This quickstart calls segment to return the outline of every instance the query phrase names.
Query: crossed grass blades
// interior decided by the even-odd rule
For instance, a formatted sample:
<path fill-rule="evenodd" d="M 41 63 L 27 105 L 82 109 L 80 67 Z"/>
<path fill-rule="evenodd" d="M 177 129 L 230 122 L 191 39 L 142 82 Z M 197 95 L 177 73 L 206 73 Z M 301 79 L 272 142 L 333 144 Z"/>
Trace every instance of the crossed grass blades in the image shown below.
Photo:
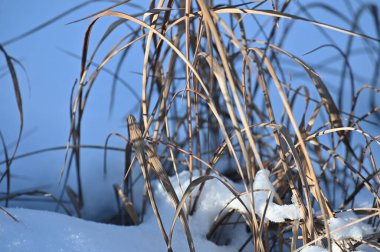
<path fill-rule="evenodd" d="M 207 180 L 218 179 L 239 198 L 239 192 L 234 190 L 225 178 L 241 182 L 250 198 L 247 214 L 235 212 L 220 212 L 206 237 L 222 245 L 224 226 L 233 223 L 247 225 L 247 241 L 240 246 L 242 251 L 250 242 L 256 251 L 283 250 L 300 250 L 304 246 L 315 243 L 331 248 L 332 243 L 341 244 L 331 238 L 327 219 L 334 217 L 336 212 L 350 209 L 363 216 L 362 220 L 379 227 L 379 179 L 374 148 L 380 141 L 365 130 L 370 125 L 379 126 L 378 108 L 376 104 L 378 76 L 377 70 L 367 83 L 361 81 L 350 65 L 349 57 L 357 52 L 352 44 L 355 38 L 364 42 L 358 53 L 379 54 L 379 39 L 365 35 L 365 27 L 360 27 L 360 17 L 366 13 L 373 19 L 376 26 L 380 28 L 377 5 L 365 4 L 356 9 L 347 0 L 346 5 L 355 14 L 353 18 L 332 5 L 321 3 L 302 4 L 296 1 L 231 2 L 219 4 L 203 1 L 153 1 L 138 13 L 131 13 L 128 7 L 133 1 L 122 1 L 75 22 L 90 22 L 85 35 L 81 58 L 81 74 L 78 82 L 74 84 L 71 101 L 71 128 L 67 145 L 16 156 L 23 126 L 22 102 L 13 58 L 8 55 L 4 47 L 0 46 L 12 78 L 20 116 L 20 132 L 17 144 L 11 156 L 2 136 L 5 172 L 1 173 L 1 182 L 6 178 L 7 192 L 2 199 L 5 203 L 20 195 L 11 192 L 11 164 L 14 159 L 49 151 L 66 149 L 65 163 L 62 170 L 66 183 L 72 165 L 76 169 L 78 191 L 66 185 L 66 193 L 79 217 L 84 204 L 80 170 L 81 148 L 103 148 L 106 160 L 108 150 L 125 152 L 125 174 L 123 186 L 114 186 L 120 209 L 121 224 L 138 224 L 143 221 L 148 197 L 164 239 L 170 252 L 174 224 L 179 216 L 191 250 L 195 250 L 187 218 L 195 212 Z M 81 124 L 86 104 L 98 76 L 102 71 L 114 75 L 110 109 L 116 106 L 114 97 L 117 84 L 123 84 L 141 101 L 138 123 L 131 114 L 127 120 L 129 137 L 117 133 L 109 134 L 105 146 L 88 146 L 81 143 Z M 343 66 L 334 70 L 340 78 L 339 90 L 334 94 L 316 71 L 302 59 L 283 49 L 288 31 L 293 30 L 295 22 L 305 22 L 318 27 L 321 34 L 330 42 L 310 52 L 331 48 L 339 52 L 336 57 Z M 265 222 L 256 216 L 253 204 L 252 183 L 258 169 L 270 169 L 277 190 L 276 201 L 281 205 L 295 195 L 301 210 L 302 220 L 275 224 Z M 152 177 L 162 182 L 176 210 L 170 232 L 164 228 L 151 186 Z M 143 49 L 143 63 L 141 67 L 141 83 L 127 84 L 123 78 L 122 65 L 126 62 L 131 50 Z M 181 170 L 189 170 L 191 183 L 179 200 L 168 178 Z M 336 16 L 347 24 L 349 30 L 315 21 L 311 13 L 312 9 L 320 9 Z M 132 175 L 134 168 L 141 174 L 145 186 L 142 211 L 136 211 Z M 95 32 L 94 24 L 110 16 L 114 21 L 98 42 L 91 41 L 91 34 Z M 88 1 L 3 44 L 12 43 L 32 34 L 78 8 L 86 7 Z M 114 31 L 126 25 L 129 31 L 110 48 L 102 50 L 102 45 Z M 357 197 L 365 189 L 372 197 L 373 205 L 369 208 L 352 208 Z M 360 96 L 364 91 L 369 92 L 369 112 L 362 115 L 356 115 L 355 109 L 361 101 Z M 352 249 L 363 243 L 378 248 L 377 234 L 348 242 Z M 349 35 L 346 49 L 340 48 L 326 29 Z M 120 149 L 109 146 L 108 141 L 113 135 L 126 141 L 126 149 Z M 29 192 L 51 197 L 71 215 L 70 209 L 62 202 L 64 191 L 57 198 L 44 192 Z M 343 97 L 346 85 L 350 85 L 351 98 L 346 105 Z M 118 67 L 113 71 L 105 67 L 111 59 L 118 60 Z M 296 68 L 294 80 L 287 78 L 290 65 Z M 373 67 L 379 70 L 380 60 L 378 56 L 371 58 Z M 281 20 L 284 32 L 279 36 L 278 26 Z M 94 60 L 102 53 L 106 56 L 98 63 Z M 195 171 L 202 175 L 196 179 L 191 178 Z M 96 43 L 95 49 L 89 51 L 90 43 Z M 297 14 L 288 14 L 295 9 Z"/>

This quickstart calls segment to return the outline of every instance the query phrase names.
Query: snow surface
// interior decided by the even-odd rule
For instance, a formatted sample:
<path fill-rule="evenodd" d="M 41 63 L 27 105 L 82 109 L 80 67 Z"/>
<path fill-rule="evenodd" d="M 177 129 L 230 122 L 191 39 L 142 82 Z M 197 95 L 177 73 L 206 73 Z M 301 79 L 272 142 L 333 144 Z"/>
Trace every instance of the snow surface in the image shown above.
<path fill-rule="evenodd" d="M 10 251 L 14 252 L 23 251 L 95 251 L 125 251 L 128 247 L 128 251 L 166 251 L 166 245 L 161 235 L 155 216 L 149 208 L 142 224 L 135 226 L 119 226 L 92 222 L 52 212 L 18 208 L 10 208 L 6 209 L 20 222 L 14 221 L 6 215 L 0 213 L 0 251 Z M 214 220 L 223 209 L 227 210 L 234 209 L 240 212 L 247 211 L 240 201 L 236 200 L 231 192 L 219 180 L 215 179 L 206 182 L 194 215 L 190 216 L 189 222 L 196 250 L 201 251 L 237 251 L 249 236 L 244 225 L 231 225 L 227 227 L 224 233 L 228 245 L 221 247 L 206 239 L 206 235 Z M 265 215 L 266 221 L 281 222 L 287 219 L 301 219 L 297 204 L 279 205 L 273 202 L 274 189 L 269 177 L 269 171 L 263 170 L 257 173 L 253 186 L 254 191 L 253 195 L 255 208 L 260 218 L 264 216 L 264 208 L 268 205 Z M 160 214 L 167 232 L 169 231 L 175 212 L 164 188 L 157 181 L 153 183 L 155 191 L 155 197 Z M 360 239 L 365 235 L 373 232 L 371 226 L 363 223 L 356 223 L 332 234 L 332 238 L 338 240 L 344 240 L 348 238 Z M 187 240 L 180 222 L 175 226 L 173 238 L 173 251 L 188 251 Z M 189 183 L 189 173 L 185 171 L 170 178 L 178 197 L 181 198 Z M 337 214 L 336 218 L 329 220 L 330 229 L 333 230 L 344 226 L 359 218 L 351 212 Z M 308 246 L 301 252 L 327 251 L 321 247 L 314 246 Z M 228 181 L 239 192 L 245 191 L 242 185 Z M 242 201 L 249 207 L 249 199 L 247 195 L 241 197 Z M 360 246 L 360 251 L 371 251 L 367 246 Z M 333 244 L 333 251 L 340 251 L 337 245 Z M 246 248 L 248 252 L 253 250 L 251 243 Z"/>
<path fill-rule="evenodd" d="M 20 221 L 16 223 L 6 215 L 0 215 L 0 251 L 125 251 L 126 246 L 131 251 L 165 251 L 166 246 L 160 232 L 155 217 L 150 209 L 142 225 L 125 227 L 96 223 L 51 212 L 15 208 L 11 208 L 7 210 Z M 190 217 L 190 226 L 197 251 L 236 251 L 249 236 L 243 225 L 237 225 L 232 232 L 227 232 L 230 243 L 226 246 L 218 246 L 205 238 L 214 219 L 227 204 L 232 201 L 227 209 L 235 209 L 239 211 L 246 211 L 240 202 L 234 199 L 234 195 L 218 180 L 207 181 L 201 196 L 197 209 L 194 215 Z M 267 219 L 278 222 L 287 219 L 299 218 L 299 214 L 295 214 L 296 206 L 291 205 L 280 206 L 272 202 L 272 197 L 268 198 L 269 192 L 273 195 L 274 190 L 268 176 L 270 171 L 259 171 L 253 184 L 255 203 L 261 218 L 265 207 L 269 199 L 269 204 L 266 214 Z M 165 228 L 169 230 L 174 214 L 174 210 L 164 189 L 159 182 L 154 182 L 155 196 Z M 188 251 L 187 242 L 181 224 L 177 224 L 174 231 L 173 242 L 174 251 Z M 189 185 L 189 173 L 185 171 L 170 179 L 179 198 L 183 196 L 183 189 Z M 237 189 L 243 191 L 242 185 L 228 181 Z M 245 204 L 250 204 L 247 196 L 241 198 Z M 250 246 L 246 247 L 251 250 Z"/>
<path fill-rule="evenodd" d="M 0 214 L 0 251 L 47 251 L 126 251 L 126 247 L 130 251 L 166 251 L 166 245 L 162 237 L 156 220 L 150 208 L 143 223 L 138 226 L 129 226 L 125 227 L 88 221 L 52 212 L 18 208 L 7 209 L 19 222 L 14 221 L 4 214 Z M 238 225 L 232 233 L 231 242 L 228 246 L 219 246 L 206 239 L 206 235 L 213 220 L 226 203 L 233 196 L 225 194 L 230 191 L 223 190 L 224 186 L 216 180 L 206 184 L 204 196 L 200 201 L 196 214 L 190 218 L 192 234 L 197 251 L 237 251 L 247 238 L 249 234 L 245 231 L 245 227 Z M 160 213 L 166 229 L 168 232 L 174 214 L 174 210 L 166 193 L 160 184 L 155 182 L 155 196 Z M 173 251 L 188 251 L 187 241 L 180 223 L 175 227 L 173 239 Z M 188 172 L 181 172 L 179 176 L 183 188 L 187 188 L 189 176 Z M 174 177 L 171 179 L 179 196 L 182 195 L 178 180 Z"/>
<path fill-rule="evenodd" d="M 20 221 L 16 222 L 4 214 L 0 214 L 0 251 L 4 252 L 8 252 L 28 251 L 33 252 L 68 251 L 77 252 L 90 251 L 88 252 L 112 251 L 116 252 L 121 251 L 166 251 L 166 246 L 164 242 L 154 218 L 146 219 L 140 226 L 130 226 L 126 227 L 92 222 L 56 213 L 38 210 L 24 209 L 6 209 Z M 194 233 L 193 236 L 197 250 L 202 251 L 233 251 L 237 249 L 232 246 L 227 247 L 218 246 L 206 239 L 198 233 Z M 174 251 L 188 251 L 186 239 L 180 234 L 176 235 L 177 239 L 174 240 Z"/>
<path fill-rule="evenodd" d="M 131 251 L 154 251 L 150 245 L 156 244 L 163 247 L 162 240 L 155 232 L 154 228 L 150 228 L 149 225 L 143 224 L 139 228 L 131 227 L 125 227 L 95 223 L 95 222 L 86 221 L 73 217 L 51 212 L 26 209 L 8 209 L 8 211 L 18 219 L 19 223 L 15 222 L 5 215 L 0 215 L 0 251 L 125 251 L 125 246 L 129 247 Z M 135 242 L 142 241 L 142 237 L 152 242 Z"/>

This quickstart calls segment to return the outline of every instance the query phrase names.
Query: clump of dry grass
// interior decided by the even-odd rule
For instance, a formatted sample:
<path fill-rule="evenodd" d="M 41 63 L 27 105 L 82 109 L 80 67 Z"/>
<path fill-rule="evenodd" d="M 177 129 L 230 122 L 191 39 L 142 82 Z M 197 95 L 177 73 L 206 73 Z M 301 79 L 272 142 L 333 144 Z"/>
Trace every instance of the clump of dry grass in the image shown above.
<path fill-rule="evenodd" d="M 143 16 L 113 10 L 129 1 L 123 1 L 84 19 L 90 20 L 84 39 L 80 79 L 72 93 L 71 126 L 65 166 L 74 164 L 78 175 L 78 192 L 67 191 L 78 213 L 84 204 L 81 188 L 80 166 L 81 148 L 81 123 L 87 102 L 98 75 L 112 58 L 120 60 L 113 85 L 117 84 L 123 62 L 128 60 L 129 51 L 143 47 L 143 58 L 141 83 L 134 83 L 133 89 L 139 88 L 141 95 L 140 111 L 136 114 L 140 127 L 132 116 L 128 116 L 129 136 L 116 135 L 126 141 L 125 188 L 115 187 L 116 192 L 132 222 L 136 224 L 143 221 L 145 204 L 141 213 L 136 212 L 132 198 L 131 173 L 136 159 L 144 180 L 146 193 L 143 198 L 148 197 L 169 250 L 171 250 L 171 234 L 162 225 L 151 187 L 152 174 L 163 184 L 185 229 L 190 251 L 195 250 L 188 224 L 187 216 L 195 212 L 204 185 L 213 175 L 241 182 L 250 198 L 249 212 L 242 218 L 250 231 L 247 243 L 251 243 L 256 251 L 283 250 L 300 250 L 304 245 L 315 244 L 331 248 L 332 243 L 340 243 L 331 238 L 328 222 L 340 210 L 350 209 L 364 216 L 362 220 L 377 228 L 379 224 L 379 179 L 374 147 L 379 144 L 378 136 L 373 136 L 364 129 L 371 124 L 378 126 L 377 106 L 375 100 L 378 92 L 376 74 L 372 77 L 372 85 L 367 85 L 357 80 L 348 59 L 353 52 L 352 42 L 355 36 L 364 42 L 363 48 L 371 53 L 379 51 L 379 39 L 368 36 L 357 19 L 347 18 L 346 14 L 327 4 L 312 4 L 303 7 L 300 3 L 271 1 L 214 5 L 206 1 L 152 1 Z M 287 32 L 291 30 L 296 21 L 319 27 L 328 40 L 331 36 L 326 30 L 347 34 L 349 40 L 345 49 L 341 49 L 333 42 L 318 48 L 313 52 L 331 47 L 338 51 L 343 67 L 338 70 L 340 85 L 336 95 L 314 68 L 296 55 L 283 49 Z M 269 169 L 274 179 L 277 203 L 282 204 L 294 196 L 301 210 L 302 220 L 279 223 L 266 223 L 255 215 L 252 187 L 255 175 L 261 169 Z M 193 173 L 196 169 L 203 175 L 190 183 L 183 199 L 178 199 L 167 176 L 185 169 Z M 351 31 L 314 20 L 308 10 L 319 8 L 334 14 L 353 27 Z M 100 54 L 102 45 L 112 32 L 123 24 L 127 24 L 131 31 L 109 48 L 100 62 L 95 64 L 94 59 Z M 115 20 L 97 43 L 91 40 L 91 34 L 96 31 L 94 24 L 109 16 Z M 361 116 L 356 114 L 356 107 L 364 101 L 359 98 L 364 90 L 371 92 L 369 112 Z M 207 237 L 211 239 L 231 216 L 238 213 L 229 212 L 217 217 Z M 353 208 L 355 201 L 364 190 L 372 200 L 372 208 Z M 360 241 L 350 240 L 351 248 L 364 244 L 376 246 L 376 236 L 369 236 Z M 346 82 L 351 82 L 351 99 L 345 102 L 344 93 Z M 281 19 L 288 20 L 282 28 L 286 33 L 279 32 L 278 25 Z M 377 26 L 376 5 L 369 5 Z M 374 56 L 372 64 L 376 69 L 380 60 Z M 298 8 L 299 14 L 288 14 L 288 10 Z M 96 43 L 95 50 L 89 51 L 90 43 Z M 294 74 L 294 79 L 289 80 L 288 74 Z M 364 8 L 358 10 L 359 16 L 364 12 Z"/>

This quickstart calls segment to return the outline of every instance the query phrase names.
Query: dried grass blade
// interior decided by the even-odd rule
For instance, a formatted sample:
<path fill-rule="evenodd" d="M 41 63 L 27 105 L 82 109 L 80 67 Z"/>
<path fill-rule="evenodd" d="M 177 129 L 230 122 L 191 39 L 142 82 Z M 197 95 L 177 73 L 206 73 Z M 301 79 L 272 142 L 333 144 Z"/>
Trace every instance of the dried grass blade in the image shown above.
<path fill-rule="evenodd" d="M 324 223 L 326 231 L 329 235 L 329 227 L 327 222 L 327 218 L 333 217 L 333 213 L 328 202 L 324 196 L 318 182 L 310 157 L 303 138 L 295 119 L 293 113 L 286 96 L 279 81 L 277 76 L 271 63 L 263 54 L 260 50 L 255 48 L 256 53 L 262 57 L 271 77 L 273 80 L 280 96 L 285 109 L 291 122 L 297 137 L 300 144 L 300 148 L 304 158 L 307 165 L 307 175 L 312 179 L 309 181 L 315 185 L 311 189 L 312 193 L 318 202 L 321 208 L 324 218 Z M 331 246 L 331 239 L 328 234 L 328 239 L 329 249 Z"/>
<path fill-rule="evenodd" d="M 298 20 L 310 23 L 314 25 L 329 29 L 357 37 L 364 38 L 375 41 L 380 42 L 380 39 L 375 38 L 364 34 L 357 33 L 335 26 L 316 21 L 308 19 L 298 16 L 281 12 L 274 11 L 270 10 L 254 10 L 246 9 L 226 8 L 222 8 L 224 9 L 218 9 L 213 11 L 216 13 L 244 13 L 269 16 L 281 18 Z"/>
<path fill-rule="evenodd" d="M 136 211 L 135 210 L 133 203 L 129 199 L 124 193 L 121 187 L 117 185 L 114 185 L 115 191 L 116 189 L 117 194 L 122 201 L 125 208 L 129 216 L 132 220 L 134 224 L 135 225 L 141 224 L 140 223 L 140 221 Z"/>
<path fill-rule="evenodd" d="M 81 217 L 81 204 L 78 200 L 78 197 L 74 191 L 70 186 L 66 186 L 66 191 L 69 198 L 69 199 L 74 207 L 79 218 Z"/>
<path fill-rule="evenodd" d="M 6 170 L 2 175 L 0 179 L 0 184 L 6 175 L 7 180 L 6 183 L 6 196 L 8 196 L 10 194 L 11 182 L 11 171 L 10 162 L 8 154 L 8 149 L 6 145 L 5 140 L 1 131 L 0 132 L 0 136 L 4 152 L 6 168 Z M 8 207 L 8 197 L 7 197 L 5 203 L 5 207 Z"/>
<path fill-rule="evenodd" d="M 6 210 L 0 206 L 0 211 L 4 212 L 4 213 L 16 222 L 19 222 L 17 218 L 16 218 L 10 213 Z"/>
<path fill-rule="evenodd" d="M 113 16 L 122 18 L 130 20 L 151 31 L 161 38 L 161 39 L 167 43 L 184 62 L 192 70 L 193 74 L 197 79 L 201 85 L 205 94 L 209 97 L 210 95 L 208 90 L 205 84 L 200 76 L 196 70 L 192 65 L 181 52 L 178 48 L 174 46 L 172 42 L 170 41 L 162 34 L 155 29 L 141 21 L 129 15 L 123 13 L 112 11 L 107 11 L 95 17 L 93 23 L 97 19 L 103 16 Z M 220 127 L 224 137 L 227 143 L 227 145 L 233 157 L 236 162 L 237 168 L 238 166 L 240 170 L 240 164 L 235 151 L 233 147 L 231 142 L 229 141 L 229 137 L 224 125 L 224 123 L 211 99 L 205 99 L 210 109 L 214 115 Z"/>
<path fill-rule="evenodd" d="M 178 205 L 178 199 L 172 186 L 165 172 L 162 167 L 158 164 L 154 153 L 152 153 L 152 149 L 146 148 L 141 130 L 137 124 L 135 119 L 132 115 L 128 115 L 128 130 L 130 135 L 130 139 L 133 147 L 135 149 L 136 155 L 141 167 L 149 197 L 152 205 L 153 210 L 159 223 L 160 228 L 168 247 L 168 250 L 172 250 L 170 241 L 168 238 L 157 208 L 153 195 L 152 189 L 150 185 L 150 180 L 149 176 L 148 163 L 151 163 L 152 167 L 155 171 L 156 174 L 171 198 L 175 205 Z M 186 217 L 181 210 L 181 220 L 184 226 L 190 250 L 193 251 L 195 250 L 191 234 Z M 147 151 L 148 159 L 146 161 L 145 155 L 145 151 Z"/>
<path fill-rule="evenodd" d="M 186 203 L 186 201 L 192 193 L 193 191 L 198 185 L 203 184 L 208 180 L 217 179 L 231 191 L 237 200 L 239 200 L 241 204 L 245 207 L 246 211 L 249 212 L 248 208 L 246 206 L 242 200 L 241 200 L 238 192 L 228 183 L 221 179 L 217 177 L 211 176 L 203 176 L 194 180 L 189 184 L 184 193 L 182 197 L 180 202 L 177 205 L 176 209 L 171 226 L 169 236 L 169 243 L 171 243 L 174 230 L 174 227 L 176 223 L 177 218 L 181 216 L 180 215 L 183 210 L 183 208 Z"/>
<path fill-rule="evenodd" d="M 93 2 L 94 1 L 90 0 L 79 4 L 73 7 L 41 24 L 23 33 L 5 41 L 2 44 L 5 46 L 13 43 L 31 35 L 39 31 L 68 15 L 77 10 Z"/>
<path fill-rule="evenodd" d="M 146 150 L 145 150 L 148 157 L 148 161 L 152 168 L 155 172 L 159 179 L 159 180 L 165 189 L 169 196 L 170 200 L 171 200 L 174 207 L 177 208 L 179 203 L 179 201 L 175 191 L 169 179 L 168 175 L 167 175 L 152 146 L 150 145 L 146 145 Z M 194 246 L 190 229 L 187 218 L 186 217 L 185 211 L 182 210 L 179 216 L 183 226 L 185 230 L 186 236 L 188 240 L 189 248 L 191 251 L 195 251 L 195 247 Z M 169 245 L 171 245 L 170 240 L 170 235 L 169 238 Z"/>
<path fill-rule="evenodd" d="M 6 59 L 8 69 L 11 75 L 14 90 L 18 109 L 20 122 L 19 131 L 15 147 L 11 156 L 9 160 L 9 166 L 10 166 L 15 156 L 19 146 L 21 139 L 23 131 L 24 123 L 24 117 L 23 108 L 22 97 L 18 80 L 15 68 L 12 62 L 13 58 L 8 55 L 4 47 L 0 44 L 0 50 L 4 55 Z"/>

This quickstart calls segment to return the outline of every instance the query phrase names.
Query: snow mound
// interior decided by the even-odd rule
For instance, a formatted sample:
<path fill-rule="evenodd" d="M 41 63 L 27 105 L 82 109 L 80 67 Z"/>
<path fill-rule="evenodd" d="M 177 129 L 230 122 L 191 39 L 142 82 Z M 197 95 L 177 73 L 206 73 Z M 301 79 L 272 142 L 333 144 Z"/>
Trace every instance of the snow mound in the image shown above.
<path fill-rule="evenodd" d="M 263 218 L 265 213 L 266 220 L 278 223 L 283 222 L 287 219 L 292 220 L 297 220 L 301 219 L 301 216 L 299 208 L 293 199 L 293 204 L 286 205 L 279 205 L 273 202 L 273 196 L 276 194 L 274 188 L 269 178 L 270 171 L 265 169 L 258 171 L 255 177 L 253 187 L 254 192 L 253 194 L 255 210 L 256 214 L 261 218 Z M 206 227 L 210 226 L 212 221 L 221 210 L 228 204 L 225 210 L 233 209 L 245 214 L 249 208 L 250 210 L 250 200 L 246 193 L 239 197 L 244 204 L 244 205 L 238 200 L 228 188 L 219 181 L 215 179 L 207 181 L 201 195 L 196 214 L 204 217 L 199 217 L 202 219 L 202 223 L 207 223 Z M 183 171 L 178 176 L 178 178 L 174 176 L 170 178 L 179 199 L 181 199 L 183 195 L 183 190 L 185 190 L 189 184 L 189 171 Z M 228 183 L 238 190 L 242 192 L 244 191 L 242 185 L 228 181 Z M 165 195 L 165 191 L 161 185 L 157 183 L 158 194 Z M 198 178 L 197 174 L 194 174 L 193 179 Z M 170 202 L 170 199 L 165 196 L 167 201 Z M 266 205 L 267 206 L 266 213 L 265 211 Z"/>
<path fill-rule="evenodd" d="M 214 219 L 219 213 L 234 196 L 220 181 L 214 179 L 206 182 L 198 202 L 195 213 L 189 217 L 190 228 L 193 236 L 200 237 L 206 240 L 206 235 L 209 231 Z M 169 230 L 175 211 L 165 190 L 159 182 L 156 182 L 154 186 L 155 188 L 155 197 L 158 202 L 166 202 L 165 206 L 161 205 L 159 209 L 166 229 Z M 190 175 L 189 171 L 184 171 L 175 176 L 169 178 L 179 199 L 183 197 L 184 192 L 190 183 L 189 179 Z M 236 248 L 229 251 L 237 251 L 241 245 L 245 242 L 249 235 L 246 231 L 244 225 L 239 225 L 229 232 L 225 232 L 231 234 L 229 248 Z M 184 232 L 180 223 L 176 223 L 174 235 L 174 240 L 181 239 L 177 237 Z M 243 187 L 239 184 L 230 182 L 235 188 L 240 189 Z M 193 175 L 193 180 L 199 177 L 199 174 L 195 173 Z M 194 190 L 193 200 L 197 190 Z M 203 251 L 196 246 L 196 250 Z M 182 239 L 186 239 L 184 235 Z"/>

